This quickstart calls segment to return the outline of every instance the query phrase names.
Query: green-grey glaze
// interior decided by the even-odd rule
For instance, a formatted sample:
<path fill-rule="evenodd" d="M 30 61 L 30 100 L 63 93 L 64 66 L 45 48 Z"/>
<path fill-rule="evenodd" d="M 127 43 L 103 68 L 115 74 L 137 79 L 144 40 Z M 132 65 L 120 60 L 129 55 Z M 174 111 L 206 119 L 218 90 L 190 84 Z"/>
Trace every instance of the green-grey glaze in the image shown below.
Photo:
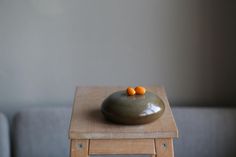
<path fill-rule="evenodd" d="M 127 91 L 119 91 L 112 94 L 104 100 L 104 101 L 101 108 L 102 112 L 107 119 L 117 123 L 128 124 L 142 124 L 147 123 L 153 121 L 161 116 L 164 111 L 165 107 L 165 106 L 162 100 L 156 95 L 152 93 L 147 91 L 144 95 L 140 95 L 128 96 L 126 92 Z"/>

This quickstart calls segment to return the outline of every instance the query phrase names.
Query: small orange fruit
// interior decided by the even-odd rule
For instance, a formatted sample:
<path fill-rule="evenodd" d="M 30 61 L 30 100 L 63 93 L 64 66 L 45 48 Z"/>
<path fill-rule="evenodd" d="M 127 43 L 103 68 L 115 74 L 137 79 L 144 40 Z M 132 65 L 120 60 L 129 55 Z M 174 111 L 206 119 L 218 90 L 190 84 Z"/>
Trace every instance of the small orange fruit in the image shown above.
<path fill-rule="evenodd" d="M 127 94 L 130 96 L 132 96 L 136 94 L 136 92 L 132 87 L 128 87 L 127 90 Z"/>
<path fill-rule="evenodd" d="M 135 89 L 136 94 L 140 95 L 144 95 L 146 91 L 146 89 L 145 88 L 141 86 L 137 86 Z"/>

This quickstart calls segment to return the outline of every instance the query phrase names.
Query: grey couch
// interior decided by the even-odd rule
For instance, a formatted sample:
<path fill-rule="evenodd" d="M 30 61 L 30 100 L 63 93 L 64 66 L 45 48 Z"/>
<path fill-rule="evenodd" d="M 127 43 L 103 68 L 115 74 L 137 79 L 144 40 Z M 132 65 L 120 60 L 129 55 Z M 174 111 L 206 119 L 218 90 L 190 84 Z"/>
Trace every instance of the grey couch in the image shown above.
<path fill-rule="evenodd" d="M 175 157 L 236 157 L 236 108 L 223 108 L 191 107 L 173 107 L 172 109 L 179 129 L 180 137 L 174 141 L 175 151 Z M 16 114 L 13 122 L 12 131 L 12 152 L 15 157 L 64 157 L 69 156 L 68 126 L 71 112 L 71 107 L 56 107 L 54 108 L 33 108 L 22 111 Z M 0 136 L 4 137 L 4 141 L 0 137 L 0 142 L 4 143 L 6 144 L 0 144 L 0 157 L 9 157 L 7 137 L 8 137 L 7 129 L 3 129 L 6 131 L 0 132 Z M 0 124 L 0 128 L 6 128 L 6 119 L 3 124 L 0 115 Z M 7 152 L 1 154 L 2 150 Z"/>

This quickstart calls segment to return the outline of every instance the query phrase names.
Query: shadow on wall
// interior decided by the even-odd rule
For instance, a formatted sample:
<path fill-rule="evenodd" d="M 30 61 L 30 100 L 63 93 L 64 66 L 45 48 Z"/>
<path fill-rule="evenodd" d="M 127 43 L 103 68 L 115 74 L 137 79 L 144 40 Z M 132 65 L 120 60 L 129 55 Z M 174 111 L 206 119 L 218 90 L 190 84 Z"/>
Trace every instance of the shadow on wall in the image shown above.
<path fill-rule="evenodd" d="M 213 49 L 212 53 L 213 65 L 214 80 L 215 80 L 214 86 L 214 90 L 216 93 L 214 97 L 218 100 L 219 98 L 220 102 L 219 105 L 222 104 L 235 105 L 236 103 L 235 95 L 236 83 L 236 73 L 235 69 L 236 65 L 236 29 L 235 31 L 236 23 L 235 19 L 236 17 L 236 2 L 234 1 L 222 2 L 224 1 L 217 1 L 214 3 L 208 3 L 207 5 L 209 10 L 207 16 L 208 14 L 209 27 L 211 30 L 211 40 L 208 42 L 214 41 L 212 44 Z"/>
<path fill-rule="evenodd" d="M 170 66 L 169 72 L 175 72 L 176 75 L 171 78 L 176 81 L 166 82 L 170 93 L 171 102 L 183 105 L 194 105 L 235 106 L 236 102 L 234 89 L 236 89 L 236 74 L 235 70 L 236 64 L 236 41 L 235 37 L 236 33 L 235 29 L 236 25 L 236 3 L 232 1 L 228 2 L 218 1 L 210 2 L 212 1 L 201 1 L 181 3 L 178 0 L 174 6 L 179 9 L 174 11 L 176 17 L 175 24 L 173 23 L 171 27 L 173 27 L 172 31 L 172 43 L 176 44 L 172 50 L 175 54 L 170 61 L 174 66 Z M 177 6 L 182 6 L 182 10 Z M 182 97 L 179 99 L 175 96 Z M 182 17 L 178 17 L 181 13 Z M 174 85 L 170 83 L 175 82 Z"/>

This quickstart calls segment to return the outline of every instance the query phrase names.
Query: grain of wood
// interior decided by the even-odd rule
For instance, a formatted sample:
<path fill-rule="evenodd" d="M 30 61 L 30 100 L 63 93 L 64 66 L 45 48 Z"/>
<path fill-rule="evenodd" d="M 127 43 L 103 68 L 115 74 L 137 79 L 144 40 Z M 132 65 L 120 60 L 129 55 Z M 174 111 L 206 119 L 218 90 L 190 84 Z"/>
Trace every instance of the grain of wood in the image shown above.
<path fill-rule="evenodd" d="M 156 153 L 156 157 L 174 157 L 174 153 L 173 140 L 172 138 L 169 138 L 165 139 L 155 139 Z"/>
<path fill-rule="evenodd" d="M 131 140 L 127 139 L 122 139 L 124 140 L 92 140 L 90 141 L 90 145 L 89 154 L 92 155 L 112 154 L 124 154 L 129 155 L 134 154 L 138 154 L 142 155 L 147 154 L 151 155 L 155 154 L 155 146 L 154 139 L 135 139 Z"/>
<path fill-rule="evenodd" d="M 87 157 L 89 156 L 88 152 L 89 146 L 89 140 L 71 140 L 70 157 Z"/>
<path fill-rule="evenodd" d="M 73 108 L 71 120 L 69 134 L 69 139 L 119 139 L 154 138 L 161 138 L 178 137 L 178 132 L 166 95 L 165 91 L 163 87 L 146 87 L 147 91 L 155 92 L 163 101 L 165 105 L 165 110 L 163 114 L 160 118 L 153 122 L 148 124 L 140 125 L 119 125 L 106 121 L 103 116 L 100 110 L 101 105 L 104 99 L 111 94 L 116 91 L 122 90 L 126 90 L 126 87 L 100 87 L 77 87 L 75 95 Z"/>

